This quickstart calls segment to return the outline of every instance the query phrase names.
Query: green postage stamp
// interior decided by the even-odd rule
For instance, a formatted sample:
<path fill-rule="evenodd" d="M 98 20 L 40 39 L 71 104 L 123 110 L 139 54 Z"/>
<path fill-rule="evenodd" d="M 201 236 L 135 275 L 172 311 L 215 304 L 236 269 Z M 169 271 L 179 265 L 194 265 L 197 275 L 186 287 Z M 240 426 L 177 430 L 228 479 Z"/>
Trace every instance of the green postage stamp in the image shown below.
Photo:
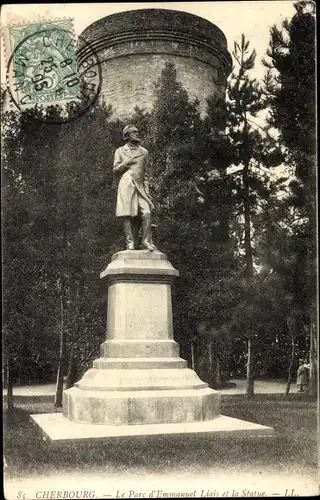
<path fill-rule="evenodd" d="M 76 99 L 80 89 L 80 81 L 78 77 L 72 19 L 61 19 L 25 25 L 4 27 L 4 37 L 7 65 L 7 82 L 12 98 L 17 106 L 21 109 L 33 107 L 38 104 L 47 105 L 62 104 L 67 103 Z"/>

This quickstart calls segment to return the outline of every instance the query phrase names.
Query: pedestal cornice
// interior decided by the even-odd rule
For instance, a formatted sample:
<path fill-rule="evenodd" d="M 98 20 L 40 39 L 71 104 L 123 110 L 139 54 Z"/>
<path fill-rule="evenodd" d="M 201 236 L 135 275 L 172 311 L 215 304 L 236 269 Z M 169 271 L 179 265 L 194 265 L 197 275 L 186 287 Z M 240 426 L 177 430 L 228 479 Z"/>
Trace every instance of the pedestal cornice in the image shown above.
<path fill-rule="evenodd" d="M 109 285 L 121 282 L 129 282 L 164 283 L 171 284 L 180 273 L 173 267 L 167 259 L 166 255 L 158 251 L 150 252 L 147 250 L 136 250 L 132 251 L 126 250 L 114 254 L 110 263 L 106 269 L 100 274 L 100 278 L 106 278 Z"/>

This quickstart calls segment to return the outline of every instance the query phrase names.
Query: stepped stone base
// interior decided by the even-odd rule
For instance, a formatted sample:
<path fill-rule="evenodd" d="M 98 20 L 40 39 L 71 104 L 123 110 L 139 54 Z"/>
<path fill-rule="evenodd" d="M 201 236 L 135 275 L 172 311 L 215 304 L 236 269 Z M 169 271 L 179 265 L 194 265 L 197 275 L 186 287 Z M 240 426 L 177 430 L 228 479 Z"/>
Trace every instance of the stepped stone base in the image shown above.
<path fill-rule="evenodd" d="M 123 251 L 115 254 L 106 270 L 100 275 L 108 281 L 108 301 L 107 340 L 101 345 L 99 358 L 94 361 L 92 366 L 74 386 L 63 393 L 63 414 L 32 415 L 33 421 L 38 424 L 49 439 L 57 442 L 101 439 L 113 437 L 186 434 L 248 437 L 255 436 L 270 436 L 274 432 L 270 428 L 220 415 L 220 395 L 199 378 L 196 372 L 187 367 L 187 362 L 179 357 L 179 347 L 173 338 L 171 295 L 171 284 L 178 274 L 162 252 L 136 251 Z"/>
<path fill-rule="evenodd" d="M 202 389 L 164 390 L 132 391 L 83 391 L 75 387 L 64 392 L 63 413 L 68 419 L 78 423 L 87 423 L 105 425 L 126 425 L 149 424 L 180 423 L 185 422 L 206 421 L 218 416 L 220 403 L 219 393 L 210 389 L 204 385 Z"/>
<path fill-rule="evenodd" d="M 122 251 L 114 255 L 111 262 L 101 276 L 108 280 L 108 306 L 107 339 L 100 347 L 100 357 L 94 361 L 93 365 L 73 387 L 63 393 L 63 416 L 75 423 L 114 426 L 175 424 L 193 422 L 204 422 L 219 416 L 220 398 L 218 392 L 211 389 L 197 375 L 194 371 L 187 368 L 187 362 L 179 357 L 179 346 L 173 339 L 171 296 L 171 284 L 178 274 L 162 252 L 136 251 Z"/>
<path fill-rule="evenodd" d="M 145 437 L 160 436 L 183 436 L 190 435 L 196 438 L 206 437 L 219 438 L 268 438 L 273 437 L 274 433 L 273 428 L 221 415 L 214 419 L 203 422 L 197 422 L 166 424 L 136 425 L 120 425 L 118 426 L 86 424 L 76 423 L 69 420 L 60 413 L 53 413 L 51 414 L 44 414 L 32 415 L 31 419 L 41 430 L 45 438 L 51 442 L 59 444 L 68 443 L 90 443 L 101 442 L 113 438 Z"/>

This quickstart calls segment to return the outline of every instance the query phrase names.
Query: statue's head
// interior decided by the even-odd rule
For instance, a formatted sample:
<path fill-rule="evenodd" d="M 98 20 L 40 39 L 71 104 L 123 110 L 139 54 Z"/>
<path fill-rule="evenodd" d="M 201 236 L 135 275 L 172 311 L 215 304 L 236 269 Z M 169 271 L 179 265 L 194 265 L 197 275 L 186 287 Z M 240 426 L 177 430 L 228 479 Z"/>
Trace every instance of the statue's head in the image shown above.
<path fill-rule="evenodd" d="M 123 137 L 125 141 L 135 142 L 136 143 L 140 142 L 139 134 L 138 130 L 134 125 L 130 124 L 123 129 Z"/>

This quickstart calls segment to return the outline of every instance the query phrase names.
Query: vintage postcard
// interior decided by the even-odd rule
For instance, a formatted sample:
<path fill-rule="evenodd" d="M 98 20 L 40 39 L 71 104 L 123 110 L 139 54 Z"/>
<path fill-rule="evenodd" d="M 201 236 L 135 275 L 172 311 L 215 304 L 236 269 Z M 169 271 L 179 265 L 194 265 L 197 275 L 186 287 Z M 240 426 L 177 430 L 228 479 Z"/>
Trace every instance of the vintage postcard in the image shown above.
<path fill-rule="evenodd" d="M 7 500 L 268 497 L 316 496 L 319 492 L 317 396 L 318 392 L 316 121 L 315 4 L 311 1 L 277 1 L 6 4 L 1 9 L 1 102 L 3 302 L 3 459 L 4 495 Z"/>

